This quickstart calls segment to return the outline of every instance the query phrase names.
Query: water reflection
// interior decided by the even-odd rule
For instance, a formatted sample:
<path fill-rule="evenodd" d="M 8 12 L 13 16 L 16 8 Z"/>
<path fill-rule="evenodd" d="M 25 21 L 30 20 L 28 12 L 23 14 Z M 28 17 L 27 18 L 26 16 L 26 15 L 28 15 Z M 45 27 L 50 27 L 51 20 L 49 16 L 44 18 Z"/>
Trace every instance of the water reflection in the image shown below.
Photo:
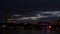
<path fill-rule="evenodd" d="M 58 31 L 59 30 L 58 28 L 60 27 L 56 27 L 56 29 L 55 30 L 53 30 L 54 28 L 52 30 L 52 27 L 50 25 L 48 27 L 42 27 L 42 29 L 37 27 L 32 28 L 32 26 L 29 26 L 29 27 L 25 27 L 28 26 L 27 24 L 24 28 L 23 26 L 22 27 L 17 25 L 13 25 L 12 23 L 11 25 L 4 25 L 4 27 L 3 27 L 2 26 L 0 27 L 0 32 L 1 34 L 60 34 L 60 31 Z M 6 26 L 6 27 L 5 27 Z M 57 30 L 58 29 L 58 30 Z"/>

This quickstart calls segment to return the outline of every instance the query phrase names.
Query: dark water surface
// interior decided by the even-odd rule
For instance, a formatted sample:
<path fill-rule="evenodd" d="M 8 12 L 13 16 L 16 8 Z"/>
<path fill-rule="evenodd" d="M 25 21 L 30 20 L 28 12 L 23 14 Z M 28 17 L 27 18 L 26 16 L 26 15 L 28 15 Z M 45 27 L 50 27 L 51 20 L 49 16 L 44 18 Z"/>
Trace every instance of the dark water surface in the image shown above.
<path fill-rule="evenodd" d="M 1 28 L 0 30 L 0 34 L 59 34 L 60 32 L 60 31 L 56 32 L 58 31 L 52 31 L 48 32 L 43 29 L 44 30 L 40 30 L 28 29 L 25 30 L 17 27 L 16 28 L 14 27 L 9 27 L 7 28 L 3 28 L 5 29 Z"/>

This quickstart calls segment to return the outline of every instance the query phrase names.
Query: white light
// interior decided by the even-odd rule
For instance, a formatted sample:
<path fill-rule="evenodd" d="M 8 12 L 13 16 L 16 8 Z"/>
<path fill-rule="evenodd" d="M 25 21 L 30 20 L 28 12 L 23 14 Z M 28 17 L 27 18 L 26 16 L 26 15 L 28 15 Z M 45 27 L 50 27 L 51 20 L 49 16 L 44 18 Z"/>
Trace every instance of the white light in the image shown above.
<path fill-rule="evenodd" d="M 60 15 L 57 15 L 57 17 L 60 17 Z"/>
<path fill-rule="evenodd" d="M 37 17 L 42 16 L 39 14 L 37 14 Z"/>
<path fill-rule="evenodd" d="M 37 17 L 30 17 L 32 19 Z"/>
<path fill-rule="evenodd" d="M 45 18 L 49 16 L 40 15 L 42 14 L 37 14 L 37 18 Z"/>
<path fill-rule="evenodd" d="M 26 22 L 25 24 L 27 24 Z"/>
<path fill-rule="evenodd" d="M 45 18 L 49 16 L 36 16 L 34 17 L 25 17 L 17 19 L 18 20 L 30 19 L 33 20 L 38 20 L 38 18 Z"/>
<path fill-rule="evenodd" d="M 29 19 L 29 17 L 23 17 L 25 18 L 21 18 L 24 19 Z"/>
<path fill-rule="evenodd" d="M 22 15 L 16 14 L 12 15 L 15 16 L 20 16 Z"/>
<path fill-rule="evenodd" d="M 30 17 L 30 19 L 34 20 L 38 20 L 38 18 L 36 17 Z"/>
<path fill-rule="evenodd" d="M 25 17 L 17 19 L 18 20 L 20 20 L 29 19 L 29 17 Z"/>

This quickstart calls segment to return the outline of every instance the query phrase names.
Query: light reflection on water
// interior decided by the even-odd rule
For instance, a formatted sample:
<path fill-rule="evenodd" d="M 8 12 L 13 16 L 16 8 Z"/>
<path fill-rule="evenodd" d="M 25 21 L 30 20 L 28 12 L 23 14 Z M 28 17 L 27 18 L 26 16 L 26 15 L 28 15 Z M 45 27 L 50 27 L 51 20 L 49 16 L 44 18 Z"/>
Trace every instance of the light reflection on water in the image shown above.
<path fill-rule="evenodd" d="M 4 30 L 0 30 L 2 34 L 5 33 L 9 32 L 7 33 L 10 34 L 59 34 L 60 32 L 53 31 L 49 32 L 48 32 L 44 30 L 40 31 L 42 30 L 6 30 L 8 31 Z"/>
<path fill-rule="evenodd" d="M 16 29 L 14 29 L 14 27 L 9 28 L 11 29 L 0 29 L 0 33 L 5 34 L 3 33 L 7 34 L 5 33 L 10 34 L 60 34 L 60 31 L 49 31 L 49 32 L 45 29 L 43 28 L 42 30 L 38 29 L 26 29 L 26 30 L 16 27 Z"/>

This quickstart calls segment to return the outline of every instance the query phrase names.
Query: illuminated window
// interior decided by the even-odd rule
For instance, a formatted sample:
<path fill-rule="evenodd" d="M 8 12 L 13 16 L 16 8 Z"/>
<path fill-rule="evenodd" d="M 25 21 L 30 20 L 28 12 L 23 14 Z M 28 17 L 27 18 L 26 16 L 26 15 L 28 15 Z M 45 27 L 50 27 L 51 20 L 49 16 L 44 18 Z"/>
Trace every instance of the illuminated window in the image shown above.
<path fill-rule="evenodd" d="M 48 26 L 48 28 L 51 28 L 51 26 Z"/>
<path fill-rule="evenodd" d="M 16 23 L 16 20 L 14 19 L 8 19 L 8 23 Z"/>

